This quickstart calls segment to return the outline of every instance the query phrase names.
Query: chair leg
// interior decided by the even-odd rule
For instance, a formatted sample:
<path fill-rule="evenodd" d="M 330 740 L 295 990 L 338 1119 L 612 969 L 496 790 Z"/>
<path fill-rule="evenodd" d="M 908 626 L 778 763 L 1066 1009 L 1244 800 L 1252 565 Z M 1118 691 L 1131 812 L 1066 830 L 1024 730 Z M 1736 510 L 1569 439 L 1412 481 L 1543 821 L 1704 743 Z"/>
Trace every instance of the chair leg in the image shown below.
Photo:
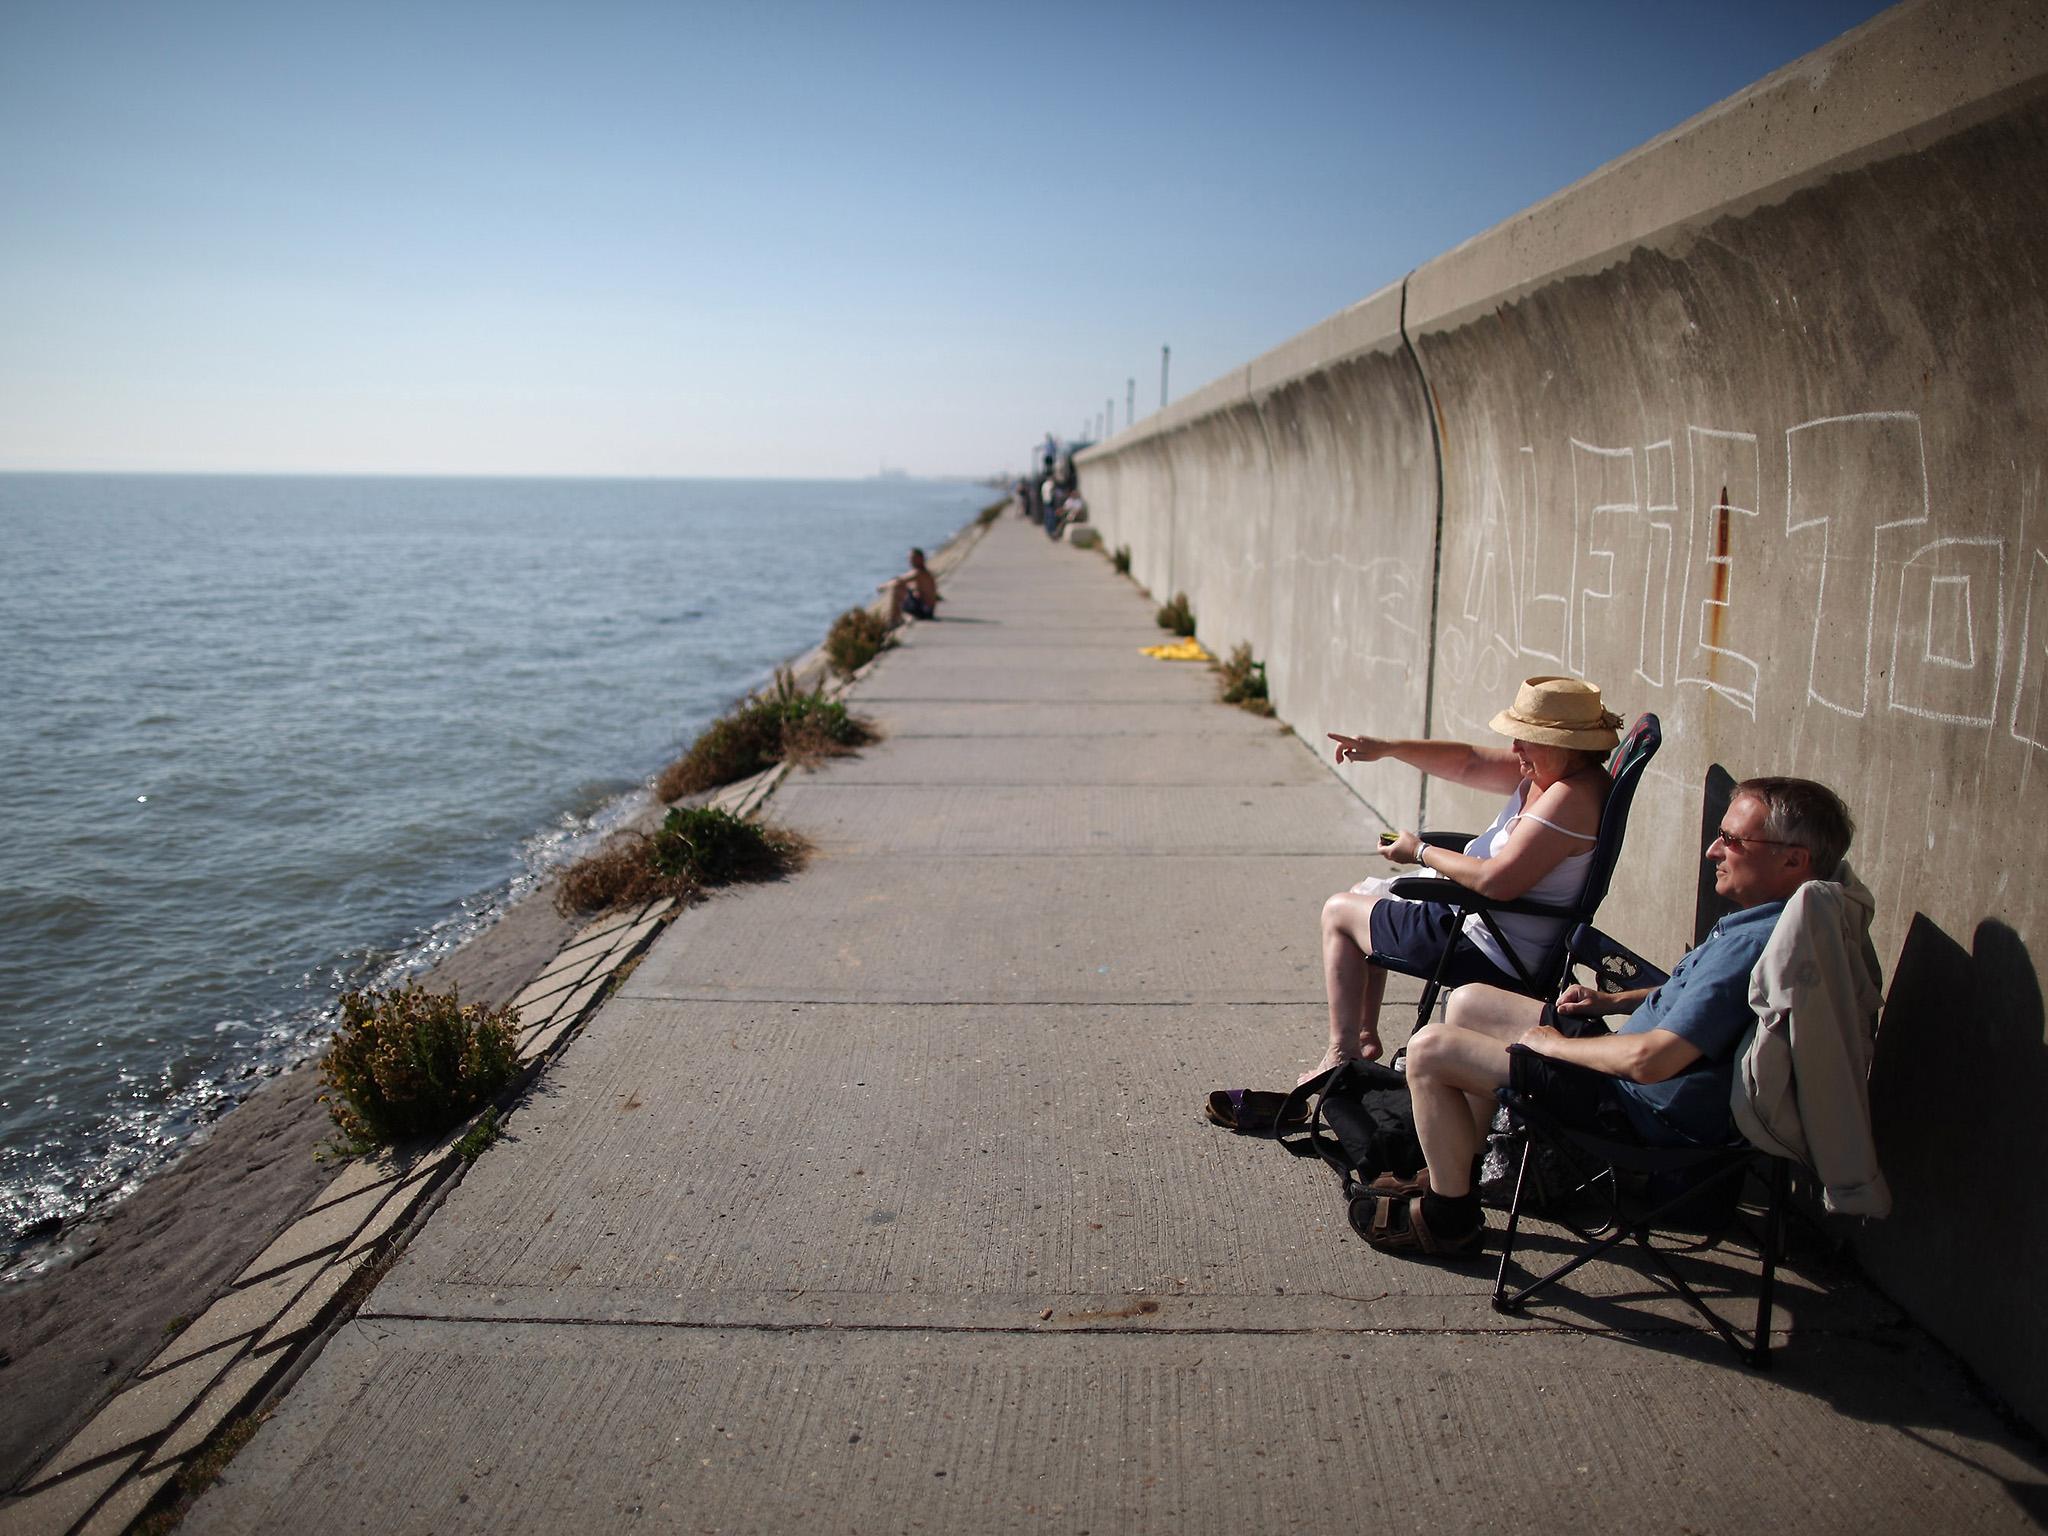
<path fill-rule="evenodd" d="M 1506 1270 L 1530 1171 L 1534 1138 L 1525 1136 L 1522 1166 L 1518 1174 L 1516 1194 L 1511 1210 L 1508 1236 L 1497 1277 L 1494 1304 L 1496 1311 L 1517 1312 L 1529 1298 L 1626 1240 L 1635 1230 L 1626 1222 L 1610 1188 L 1607 1193 L 1613 1208 L 1612 1219 L 1599 1234 L 1585 1229 L 1566 1216 L 1555 1218 L 1579 1239 L 1583 1249 L 1568 1260 L 1510 1293 L 1506 1286 Z"/>
<path fill-rule="evenodd" d="M 1441 989 L 1435 976 L 1425 981 L 1417 1007 L 1417 1019 L 1416 1030 L 1419 1031 L 1430 1023 L 1438 995 Z"/>
<path fill-rule="evenodd" d="M 1518 1228 L 1525 1188 L 1530 1171 L 1533 1148 L 1532 1139 L 1524 1134 L 1521 1138 L 1521 1152 L 1497 1271 L 1492 1303 L 1495 1310 L 1505 1312 L 1515 1310 L 1520 1302 L 1506 1302 L 1508 1272 Z"/>
<path fill-rule="evenodd" d="M 1773 1157 L 1771 1163 L 1763 1242 L 1758 1311 L 1748 1358 L 1752 1366 L 1761 1371 L 1769 1369 L 1771 1349 L 1771 1319 L 1774 1297 L 1776 1268 L 1783 1245 L 1785 1207 L 1789 1191 L 1789 1164 L 1785 1159 Z"/>
<path fill-rule="evenodd" d="M 1769 1322 L 1778 1247 L 1781 1241 L 1786 1164 L 1774 1159 L 1757 1324 L 1748 1340 L 1719 1315 L 1682 1276 L 1666 1254 L 1655 1247 L 1650 1238 L 1659 1221 L 1718 1182 L 1742 1178 L 1747 1166 L 1739 1162 L 1633 1220 L 1623 1215 L 1617 1191 L 1609 1190 L 1613 1219 L 1598 1237 L 1567 1218 L 1562 1222 L 1585 1246 L 1572 1258 L 1514 1291 L 1509 1289 L 1507 1275 L 1529 1177 L 1535 1137 L 1526 1137 L 1493 1297 L 1493 1309 L 1505 1313 L 1519 1312 L 1531 1296 L 1632 1238 L 1649 1262 L 1649 1271 L 1713 1328 L 1737 1356 L 1758 1370 L 1768 1369 L 1770 1346 Z"/>

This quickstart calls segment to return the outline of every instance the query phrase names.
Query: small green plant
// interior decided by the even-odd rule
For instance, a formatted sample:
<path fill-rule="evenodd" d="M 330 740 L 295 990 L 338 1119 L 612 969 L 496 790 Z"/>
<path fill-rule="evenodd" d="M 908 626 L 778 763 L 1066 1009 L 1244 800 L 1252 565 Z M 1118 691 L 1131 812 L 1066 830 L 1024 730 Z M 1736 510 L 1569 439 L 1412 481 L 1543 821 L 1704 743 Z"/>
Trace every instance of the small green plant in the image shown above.
<path fill-rule="evenodd" d="M 832 666 L 841 676 L 850 676 L 878 655 L 890 639 L 887 621 L 866 608 L 852 608 L 840 615 L 828 632 L 825 647 Z"/>
<path fill-rule="evenodd" d="M 656 867 L 666 873 L 687 878 L 701 886 L 721 885 L 741 880 L 770 878 L 786 871 L 785 847 L 764 828 L 722 809 L 704 807 L 671 810 L 651 841 L 651 854 Z"/>
<path fill-rule="evenodd" d="M 565 872 L 556 888 L 556 906 L 566 914 L 602 910 L 671 896 L 684 903 L 700 899 L 705 888 L 735 882 L 775 879 L 800 867 L 809 845 L 788 830 L 755 824 L 718 808 L 673 808 L 654 834 L 626 833 Z"/>
<path fill-rule="evenodd" d="M 455 1150 L 465 1163 L 474 1163 L 479 1156 L 499 1139 L 502 1133 L 502 1122 L 498 1111 L 494 1108 L 486 1111 L 456 1144 Z"/>
<path fill-rule="evenodd" d="M 805 763 L 851 751 L 876 739 L 872 725 L 849 712 L 843 703 L 825 698 L 822 688 L 803 691 L 786 669 L 778 671 L 772 690 L 744 701 L 706 727 L 682 757 L 667 767 L 655 780 L 655 794 L 665 802 L 737 781 L 782 761 Z"/>
<path fill-rule="evenodd" d="M 1254 661 L 1249 643 L 1242 643 L 1235 647 L 1227 660 L 1215 666 L 1221 682 L 1221 698 L 1223 702 L 1237 705 L 1259 715 L 1271 716 L 1273 712 L 1268 696 L 1264 664 Z"/>
<path fill-rule="evenodd" d="M 1117 573 L 1128 576 L 1131 568 L 1132 552 L 1128 545 L 1117 546 L 1112 555 L 1112 562 Z"/>
<path fill-rule="evenodd" d="M 1155 616 L 1158 626 L 1182 637 L 1192 637 L 1196 632 L 1196 622 L 1185 592 L 1177 592 L 1170 601 L 1159 608 Z"/>
<path fill-rule="evenodd" d="M 456 991 L 429 993 L 410 981 L 394 992 L 353 992 L 342 997 L 342 1025 L 321 1064 L 322 1096 L 346 1142 L 355 1150 L 438 1134 L 458 1123 L 500 1094 L 517 1070 L 517 1011 L 462 1004 Z"/>

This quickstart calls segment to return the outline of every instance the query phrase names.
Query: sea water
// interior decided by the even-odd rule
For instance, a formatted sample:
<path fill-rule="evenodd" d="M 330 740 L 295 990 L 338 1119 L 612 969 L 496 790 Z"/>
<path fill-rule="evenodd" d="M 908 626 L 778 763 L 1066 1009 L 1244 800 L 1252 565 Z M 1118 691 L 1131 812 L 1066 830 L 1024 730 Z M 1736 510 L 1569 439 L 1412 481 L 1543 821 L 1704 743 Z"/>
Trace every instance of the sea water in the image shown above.
<path fill-rule="evenodd" d="M 444 952 L 633 809 L 648 779 L 708 721 L 903 567 L 908 546 L 939 544 L 991 497 L 985 486 L 931 481 L 643 481 L 0 475 L 0 1263 L 34 1264 L 39 1239 L 126 1191 L 258 1081 L 315 1053 L 345 989 L 388 983 Z"/>

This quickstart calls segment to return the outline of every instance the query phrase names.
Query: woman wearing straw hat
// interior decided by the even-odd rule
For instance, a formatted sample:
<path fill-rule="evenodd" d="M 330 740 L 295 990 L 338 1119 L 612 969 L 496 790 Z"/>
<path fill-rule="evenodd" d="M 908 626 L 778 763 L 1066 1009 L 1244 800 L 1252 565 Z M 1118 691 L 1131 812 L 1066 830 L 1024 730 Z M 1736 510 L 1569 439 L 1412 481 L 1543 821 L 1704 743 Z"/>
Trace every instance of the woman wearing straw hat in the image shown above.
<path fill-rule="evenodd" d="M 1609 784 L 1603 761 L 1617 743 L 1620 719 L 1603 708 L 1599 687 L 1578 679 L 1545 676 L 1523 682 L 1512 706 L 1493 717 L 1489 728 L 1512 741 L 1508 748 L 1435 740 L 1388 740 L 1331 734 L 1338 764 L 1390 758 L 1468 787 L 1507 792 L 1508 798 L 1490 827 L 1457 852 L 1422 845 L 1416 831 L 1404 830 L 1381 852 L 1393 864 L 1415 864 L 1491 898 L 1567 903 L 1583 892 Z M 1376 1059 L 1382 1052 L 1377 1026 L 1387 971 L 1367 958 L 1375 954 L 1401 959 L 1425 971 L 1434 966 L 1451 937 L 1452 920 L 1445 908 L 1386 895 L 1387 880 L 1370 879 L 1327 900 L 1321 916 L 1330 1037 L 1325 1057 L 1302 1081 L 1347 1059 Z M 1454 957 L 1446 981 L 1453 986 L 1473 980 L 1515 986 L 1513 966 L 1476 915 L 1463 928 L 1474 949 Z M 1502 932 L 1525 965 L 1536 965 L 1557 934 L 1555 920 L 1497 913 Z"/>

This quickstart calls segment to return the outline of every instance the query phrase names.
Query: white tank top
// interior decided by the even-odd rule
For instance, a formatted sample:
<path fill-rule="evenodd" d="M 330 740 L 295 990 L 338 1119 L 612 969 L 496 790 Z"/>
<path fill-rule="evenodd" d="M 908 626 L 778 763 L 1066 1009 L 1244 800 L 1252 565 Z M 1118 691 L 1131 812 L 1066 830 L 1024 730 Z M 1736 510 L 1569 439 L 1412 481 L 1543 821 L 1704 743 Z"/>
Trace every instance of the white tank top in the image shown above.
<path fill-rule="evenodd" d="M 1466 854 L 1483 860 L 1496 857 L 1508 841 L 1515 823 L 1525 818 L 1589 845 L 1584 851 L 1566 856 L 1524 893 L 1521 899 L 1553 905 L 1571 904 L 1583 894 L 1598 836 L 1574 832 L 1521 809 L 1532 781 L 1525 779 L 1503 805 L 1493 824 L 1466 845 Z M 1542 959 L 1564 926 L 1563 921 L 1524 914 L 1494 913 L 1494 919 L 1525 967 L 1534 968 Z M 1486 957 L 1508 975 L 1516 975 L 1514 967 L 1476 913 L 1464 919 L 1464 932 Z"/>

